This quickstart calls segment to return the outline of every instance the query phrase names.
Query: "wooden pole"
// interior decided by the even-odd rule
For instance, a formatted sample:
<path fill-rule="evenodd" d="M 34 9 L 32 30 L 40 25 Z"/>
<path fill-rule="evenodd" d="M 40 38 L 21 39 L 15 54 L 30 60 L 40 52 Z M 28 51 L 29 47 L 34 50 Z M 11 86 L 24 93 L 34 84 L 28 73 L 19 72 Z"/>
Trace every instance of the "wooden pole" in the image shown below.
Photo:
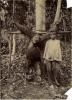
<path fill-rule="evenodd" d="M 10 34 L 10 39 L 9 43 L 10 41 L 9 46 L 9 52 L 10 58 L 8 70 L 9 76 L 10 79 L 10 74 L 11 62 L 11 54 L 12 46 L 11 48 L 12 42 L 12 34 Z"/>
<path fill-rule="evenodd" d="M 16 34 L 13 34 L 13 42 L 12 55 L 11 60 L 15 59 L 14 58 L 15 53 L 16 49 L 16 42 L 15 37 L 16 39 Z M 13 0 L 13 10 L 12 21 L 14 19 L 14 15 L 15 5 L 15 0 Z"/>
<path fill-rule="evenodd" d="M 13 44 L 12 53 L 11 60 L 15 59 L 14 58 L 15 53 L 16 49 L 16 39 L 15 41 L 16 37 L 16 34 L 13 34 Z"/>

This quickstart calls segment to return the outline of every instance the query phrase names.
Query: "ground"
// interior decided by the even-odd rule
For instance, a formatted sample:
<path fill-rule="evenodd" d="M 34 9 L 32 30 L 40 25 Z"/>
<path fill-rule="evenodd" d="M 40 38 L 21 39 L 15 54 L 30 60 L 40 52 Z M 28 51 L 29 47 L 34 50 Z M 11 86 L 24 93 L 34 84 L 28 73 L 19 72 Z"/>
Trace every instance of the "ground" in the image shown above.
<path fill-rule="evenodd" d="M 1 88 L 1 97 L 4 99 L 52 99 L 57 98 L 55 99 L 59 98 L 57 99 L 65 98 L 64 95 L 65 93 L 70 87 L 69 83 L 70 79 L 70 73 L 71 69 L 70 71 L 71 66 L 70 68 L 71 63 L 70 61 L 71 57 L 70 48 L 71 47 L 69 43 L 67 45 L 68 50 L 67 48 L 65 51 L 65 48 L 61 48 L 63 49 L 63 58 L 62 67 L 64 74 L 65 78 L 63 78 L 64 85 L 58 88 L 55 87 L 55 92 L 52 90 L 51 89 L 48 84 L 45 80 L 41 83 L 38 84 L 34 82 L 28 82 L 28 81 L 26 82 L 25 78 L 25 74 L 24 74 L 26 66 L 25 56 L 24 55 L 22 56 L 17 55 L 12 63 L 8 62 L 10 61 L 9 59 L 9 55 L 2 55 L 1 58 L 2 59 L 1 62 L 1 86 L 0 84 Z M 57 94 L 61 94 L 60 96 Z M 55 93 L 56 91 L 56 95 Z"/>
<path fill-rule="evenodd" d="M 19 85 L 19 87 L 14 89 L 14 90 L 13 92 L 12 87 L 7 86 L 9 87 L 5 87 L 8 88 L 4 91 L 3 92 L 3 99 L 49 99 L 58 98 L 62 99 L 63 98 L 64 100 L 65 97 L 63 93 L 62 96 L 56 97 L 59 95 L 56 96 L 52 90 L 51 92 L 48 86 L 46 87 L 47 86 L 35 85 L 31 83 L 32 84 L 28 83 L 26 87 L 24 87 L 21 85 Z M 65 91 L 67 90 L 63 90 L 63 92 Z"/>

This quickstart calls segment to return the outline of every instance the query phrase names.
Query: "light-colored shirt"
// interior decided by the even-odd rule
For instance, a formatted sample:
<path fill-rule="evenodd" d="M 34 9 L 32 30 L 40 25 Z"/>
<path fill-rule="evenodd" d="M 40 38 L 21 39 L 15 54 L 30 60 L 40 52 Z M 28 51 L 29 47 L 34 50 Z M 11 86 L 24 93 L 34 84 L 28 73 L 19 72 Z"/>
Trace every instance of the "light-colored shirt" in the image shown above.
<path fill-rule="evenodd" d="M 45 47 L 43 58 L 50 61 L 54 61 L 54 60 L 58 61 L 62 61 L 62 56 L 61 51 L 60 40 L 55 39 L 55 40 L 50 39 L 50 40 L 47 41 Z"/>

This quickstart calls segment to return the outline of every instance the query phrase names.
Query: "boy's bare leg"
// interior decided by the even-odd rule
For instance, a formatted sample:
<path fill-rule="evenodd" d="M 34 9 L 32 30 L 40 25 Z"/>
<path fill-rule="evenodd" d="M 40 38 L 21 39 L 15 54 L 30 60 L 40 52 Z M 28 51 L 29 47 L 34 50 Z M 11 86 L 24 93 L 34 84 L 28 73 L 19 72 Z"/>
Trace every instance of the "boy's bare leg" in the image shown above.
<path fill-rule="evenodd" d="M 50 61 L 47 61 L 46 66 L 47 70 L 48 80 L 49 85 L 52 85 L 52 81 L 51 77 L 52 73 L 51 66 L 52 68 L 51 63 Z"/>
<path fill-rule="evenodd" d="M 57 75 L 59 74 L 59 63 L 57 61 L 53 61 L 52 64 L 53 70 L 54 80 L 56 85 L 59 86 L 60 85 L 57 79 Z"/>

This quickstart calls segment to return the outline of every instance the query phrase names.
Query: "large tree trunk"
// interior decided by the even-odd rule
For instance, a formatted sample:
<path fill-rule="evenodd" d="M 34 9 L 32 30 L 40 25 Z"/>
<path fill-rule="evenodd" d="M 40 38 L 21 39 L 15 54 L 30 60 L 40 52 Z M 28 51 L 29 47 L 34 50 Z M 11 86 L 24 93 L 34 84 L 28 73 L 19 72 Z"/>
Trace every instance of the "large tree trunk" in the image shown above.
<path fill-rule="evenodd" d="M 43 32 L 41 31 L 45 31 L 45 1 L 47 0 L 35 0 L 36 7 L 35 8 L 36 21 L 36 31 Z"/>
<path fill-rule="evenodd" d="M 51 31 L 55 31 L 57 29 L 57 25 L 58 25 L 60 21 L 60 17 L 61 7 L 62 0 L 58 0 L 57 4 L 57 8 L 54 20 L 53 24 L 52 24 L 50 29 Z"/>

